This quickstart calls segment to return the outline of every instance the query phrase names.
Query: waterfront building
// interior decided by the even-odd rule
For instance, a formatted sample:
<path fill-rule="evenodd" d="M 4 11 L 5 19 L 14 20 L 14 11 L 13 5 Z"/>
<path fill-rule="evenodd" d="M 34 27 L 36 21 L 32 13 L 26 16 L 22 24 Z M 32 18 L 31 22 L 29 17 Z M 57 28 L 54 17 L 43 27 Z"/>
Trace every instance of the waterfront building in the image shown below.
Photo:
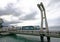
<path fill-rule="evenodd" d="M 4 19 L 0 18 L 0 29 L 2 26 L 3 20 Z"/>

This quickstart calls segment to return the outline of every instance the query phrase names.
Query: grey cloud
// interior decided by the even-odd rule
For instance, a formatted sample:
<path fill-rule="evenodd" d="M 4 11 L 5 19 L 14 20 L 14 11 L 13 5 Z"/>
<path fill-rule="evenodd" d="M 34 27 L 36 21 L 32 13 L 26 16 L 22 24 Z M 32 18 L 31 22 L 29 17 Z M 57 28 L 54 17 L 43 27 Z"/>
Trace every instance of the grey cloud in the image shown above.
<path fill-rule="evenodd" d="M 57 25 L 58 23 L 60 26 L 60 17 L 55 20 Z"/>
<path fill-rule="evenodd" d="M 17 0 L 18 3 L 20 0 Z"/>
<path fill-rule="evenodd" d="M 60 0 L 51 0 L 52 3 L 55 3 L 60 2 Z"/>
<path fill-rule="evenodd" d="M 22 21 L 10 21 L 12 22 L 5 21 L 3 24 L 3 26 L 6 26 L 11 24 L 22 23 Z"/>
<path fill-rule="evenodd" d="M 6 15 L 10 15 L 17 16 L 17 17 L 21 15 L 23 12 L 20 11 L 16 8 L 14 8 L 14 4 L 12 3 L 8 3 L 10 4 L 6 4 L 8 5 L 4 8 L 6 9 L 0 9 L 0 16 Z M 19 23 L 22 23 L 24 20 L 32 20 L 35 19 L 35 15 L 37 15 L 37 13 L 34 9 L 32 12 L 27 15 L 26 15 L 20 18 L 22 19 L 19 20 L 23 20 L 23 21 L 10 21 L 12 22 L 6 21 L 2 24 L 4 25 L 7 25 Z"/>
<path fill-rule="evenodd" d="M 60 25 L 60 17 L 57 18 L 52 20 L 48 20 L 48 24 L 52 24 L 50 25 L 55 24 L 56 26 Z"/>
<path fill-rule="evenodd" d="M 10 4 L 6 4 L 8 5 L 4 8 L 6 9 L 0 9 L 0 16 L 7 15 L 19 16 L 20 16 L 22 12 L 20 12 L 15 8 L 13 7 L 13 3 L 8 3 Z M 5 20 L 3 24 L 3 25 L 7 25 L 5 26 L 12 24 L 21 23 L 21 21 L 17 20 L 19 21 L 12 21 L 10 22 Z"/>
<path fill-rule="evenodd" d="M 24 13 L 18 10 L 19 9 L 12 7 L 15 5 L 12 3 L 10 3 L 6 5 L 8 6 L 5 7 L 5 9 L 0 9 L 0 16 L 5 15 L 11 15 L 18 16 L 22 14 L 20 13 Z"/>
<path fill-rule="evenodd" d="M 13 24 L 20 23 L 22 22 L 13 21 L 11 22 L 4 22 L 7 24 Z"/>
<path fill-rule="evenodd" d="M 32 20 L 37 19 L 34 17 L 38 14 L 37 13 L 35 10 L 34 12 L 27 14 L 29 15 L 24 15 L 26 16 L 19 18 L 22 20 Z"/>
<path fill-rule="evenodd" d="M 49 6 L 53 5 L 53 6 L 58 3 L 60 3 L 60 0 L 51 0 L 48 4 L 47 6 L 49 7 Z"/>

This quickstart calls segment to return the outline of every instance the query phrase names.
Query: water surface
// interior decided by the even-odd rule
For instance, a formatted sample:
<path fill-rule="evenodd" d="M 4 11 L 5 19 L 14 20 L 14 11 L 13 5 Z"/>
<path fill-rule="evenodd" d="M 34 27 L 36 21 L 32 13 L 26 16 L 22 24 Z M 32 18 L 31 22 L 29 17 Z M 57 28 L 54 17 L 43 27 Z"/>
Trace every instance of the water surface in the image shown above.
<path fill-rule="evenodd" d="M 0 42 L 40 42 L 40 38 L 39 40 L 40 37 L 39 36 L 35 36 L 25 35 L 18 35 L 20 36 L 16 35 L 13 35 L 9 36 L 4 36 L 0 37 Z M 60 42 L 60 38 L 52 38 L 51 36 L 51 42 Z M 44 38 L 45 42 L 47 42 L 46 39 L 46 37 Z"/>

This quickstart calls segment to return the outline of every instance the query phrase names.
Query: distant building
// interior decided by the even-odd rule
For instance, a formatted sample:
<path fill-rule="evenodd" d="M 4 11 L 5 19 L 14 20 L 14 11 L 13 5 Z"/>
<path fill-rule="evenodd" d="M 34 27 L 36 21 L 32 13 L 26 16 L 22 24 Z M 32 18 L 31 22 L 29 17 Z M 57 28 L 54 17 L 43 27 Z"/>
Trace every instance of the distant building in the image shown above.
<path fill-rule="evenodd" d="M 3 20 L 4 19 L 0 18 L 0 29 L 2 26 Z"/>
<path fill-rule="evenodd" d="M 40 26 L 34 26 L 34 30 L 40 30 Z"/>
<path fill-rule="evenodd" d="M 8 31 L 9 27 L 7 26 L 3 27 L 2 26 L 2 31 Z"/>
<path fill-rule="evenodd" d="M 22 30 L 40 30 L 40 26 L 24 26 L 23 25 Z"/>
<path fill-rule="evenodd" d="M 18 30 L 40 30 L 40 26 L 20 26 L 15 28 Z"/>
<path fill-rule="evenodd" d="M 22 30 L 34 30 L 34 27 L 32 26 L 24 26 L 23 25 Z"/>

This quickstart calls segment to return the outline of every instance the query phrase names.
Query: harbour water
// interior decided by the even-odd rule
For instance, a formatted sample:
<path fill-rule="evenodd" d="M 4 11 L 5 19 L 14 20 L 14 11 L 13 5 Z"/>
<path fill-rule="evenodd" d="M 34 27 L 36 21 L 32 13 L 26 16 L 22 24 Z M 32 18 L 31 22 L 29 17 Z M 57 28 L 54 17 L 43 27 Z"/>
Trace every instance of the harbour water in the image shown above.
<path fill-rule="evenodd" d="M 25 35 L 18 34 L 18 35 L 5 36 L 0 37 L 0 42 L 40 42 L 40 38 L 41 37 L 37 36 Z M 51 42 L 60 42 L 60 38 L 52 38 L 51 36 Z M 47 42 L 46 39 L 47 38 L 44 38 L 45 42 Z"/>

